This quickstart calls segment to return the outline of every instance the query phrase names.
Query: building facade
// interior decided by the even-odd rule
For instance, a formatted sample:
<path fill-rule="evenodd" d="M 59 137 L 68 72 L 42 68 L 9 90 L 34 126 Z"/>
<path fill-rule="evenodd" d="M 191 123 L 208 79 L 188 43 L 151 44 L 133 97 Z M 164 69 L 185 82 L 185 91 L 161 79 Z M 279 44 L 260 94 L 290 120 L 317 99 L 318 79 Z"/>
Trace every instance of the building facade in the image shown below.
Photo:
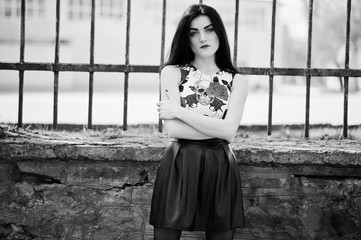
<path fill-rule="evenodd" d="M 268 0 L 240 0 L 239 16 L 237 66 L 269 67 L 272 1 Z M 160 61 L 161 41 L 162 0 L 132 0 L 131 5 L 130 56 L 130 64 L 158 65 Z M 95 63 L 118 64 L 123 64 L 125 59 L 126 12 L 127 6 L 127 0 L 97 0 L 95 15 Z M 61 0 L 60 41 L 60 63 L 89 63 L 90 53 L 90 28 L 91 0 Z M 54 62 L 55 52 L 55 22 L 56 0 L 26 0 L 25 51 L 25 62 Z M 0 0 L 0 62 L 18 62 L 20 57 L 20 18 L 21 0 Z M 189 5 L 198 1 L 184 1 L 168 0 L 167 5 L 166 38 L 165 48 L 167 52 L 178 21 L 182 13 Z M 216 0 L 211 0 L 203 2 L 215 7 L 225 22 L 232 51 L 234 42 L 234 13 L 235 3 L 231 0 L 222 1 Z M 52 89 L 52 72 L 44 72 L 26 71 L 25 76 L 25 89 L 39 90 L 44 89 Z M 60 90 L 87 90 L 88 73 L 74 73 L 68 72 L 60 74 Z M 95 79 L 98 83 L 99 88 L 112 89 L 114 84 L 119 84 L 123 78 L 123 74 L 96 73 Z M 18 85 L 18 75 L 16 71 L 0 71 L 0 89 L 7 90 L 16 90 Z M 157 86 L 157 76 L 151 75 L 152 81 L 143 81 L 145 74 L 131 74 L 136 86 L 147 88 L 151 85 Z M 282 23 L 279 23 L 276 41 L 276 45 L 282 45 L 283 29 Z M 276 51 L 275 62 L 282 63 L 281 51 Z M 252 84 L 267 84 L 267 81 L 258 81 L 256 77 Z"/>

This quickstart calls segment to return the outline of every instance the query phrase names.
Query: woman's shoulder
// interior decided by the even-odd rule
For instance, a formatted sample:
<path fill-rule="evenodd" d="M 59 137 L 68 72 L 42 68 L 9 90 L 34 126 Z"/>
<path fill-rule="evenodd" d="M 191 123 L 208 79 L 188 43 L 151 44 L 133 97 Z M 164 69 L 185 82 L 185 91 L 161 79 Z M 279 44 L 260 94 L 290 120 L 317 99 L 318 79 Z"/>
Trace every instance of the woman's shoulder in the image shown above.
<path fill-rule="evenodd" d="M 171 76 L 178 75 L 180 73 L 180 69 L 179 66 L 175 65 L 167 65 L 163 67 L 161 71 L 161 75 L 173 75 Z"/>
<path fill-rule="evenodd" d="M 233 86 L 242 86 L 242 88 L 247 88 L 248 86 L 248 82 L 247 77 L 239 73 L 235 73 L 234 77 L 233 78 Z"/>
<path fill-rule="evenodd" d="M 167 81 L 169 81 L 169 79 L 173 79 L 179 83 L 180 80 L 182 76 L 182 74 L 180 66 L 176 65 L 167 65 L 163 67 L 161 71 L 161 79 L 168 79 Z"/>
<path fill-rule="evenodd" d="M 164 72 L 171 73 L 178 73 L 180 70 L 180 66 L 178 65 L 167 65 L 163 67 L 161 71 L 163 74 Z"/>
<path fill-rule="evenodd" d="M 192 69 L 192 66 L 189 64 L 186 64 L 182 65 L 166 65 L 166 66 L 162 68 L 161 73 L 164 74 L 170 74 L 174 76 L 174 75 L 179 76 L 181 75 L 183 77 L 189 73 Z"/>
<path fill-rule="evenodd" d="M 235 73 L 233 74 L 234 76 L 233 75 L 234 79 L 246 80 L 247 79 L 246 76 L 243 75 L 239 73 Z"/>

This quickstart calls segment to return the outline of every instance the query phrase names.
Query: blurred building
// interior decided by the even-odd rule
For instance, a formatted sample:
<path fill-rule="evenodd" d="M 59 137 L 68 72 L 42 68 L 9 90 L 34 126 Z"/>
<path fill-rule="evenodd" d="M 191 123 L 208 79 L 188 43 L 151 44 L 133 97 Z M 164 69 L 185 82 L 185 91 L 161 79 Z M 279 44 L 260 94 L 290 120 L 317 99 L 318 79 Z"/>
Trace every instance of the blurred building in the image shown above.
<path fill-rule="evenodd" d="M 272 0 L 241 0 L 239 11 L 238 46 L 238 66 L 257 67 L 268 67 L 270 55 Z M 131 5 L 130 64 L 158 65 L 160 61 L 162 9 L 162 0 L 132 0 Z M 97 0 L 95 18 L 95 63 L 124 64 L 125 58 L 126 12 L 127 4 L 126 0 Z M 91 0 L 61 0 L 60 40 L 60 63 L 89 63 L 90 51 L 90 26 Z M 55 48 L 55 22 L 56 0 L 26 0 L 25 57 L 25 62 L 54 62 Z M 20 16 L 21 0 L 0 0 L 0 62 L 18 62 L 20 57 Z M 233 0 L 209 0 L 203 2 L 215 7 L 224 20 L 227 30 L 232 52 L 233 53 L 235 4 Z M 183 1 L 169 0 L 167 3 L 166 52 L 168 49 L 178 21 L 182 13 L 190 4 L 198 1 Z M 87 90 L 88 82 L 88 73 L 60 72 L 60 90 Z M 53 77 L 52 72 L 45 72 L 25 71 L 25 89 L 34 90 L 51 89 Z M 95 87 L 106 89 L 113 89 L 114 85 L 119 86 L 122 82 L 122 74 L 102 73 L 95 73 Z M 0 71 L 0 90 L 18 90 L 18 73 L 14 71 Z M 134 88 L 144 88 L 149 89 L 150 85 L 157 86 L 157 75 L 131 74 L 131 78 L 134 78 Z M 278 18 L 277 26 L 275 62 L 282 64 L 282 40 L 286 32 L 283 25 Z M 268 81 L 257 80 L 261 78 L 255 76 L 251 84 L 267 87 Z"/>

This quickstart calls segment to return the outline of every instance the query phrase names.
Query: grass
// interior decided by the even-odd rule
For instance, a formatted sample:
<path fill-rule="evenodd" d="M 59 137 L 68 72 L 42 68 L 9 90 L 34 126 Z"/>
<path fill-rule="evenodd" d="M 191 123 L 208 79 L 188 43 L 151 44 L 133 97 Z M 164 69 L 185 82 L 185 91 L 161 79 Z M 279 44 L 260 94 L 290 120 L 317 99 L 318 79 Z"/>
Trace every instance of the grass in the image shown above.
<path fill-rule="evenodd" d="M 13 124 L 4 124 L 0 123 L 0 139 L 6 137 L 6 132 L 25 132 L 48 135 L 52 133 L 75 135 L 79 135 L 90 138 L 94 137 L 106 140 L 116 139 L 131 135 L 141 136 L 144 135 L 150 135 L 163 136 L 159 133 L 157 124 L 143 125 L 130 125 L 125 132 L 121 126 L 98 125 L 93 127 L 93 129 L 87 129 L 86 126 L 76 125 L 59 125 L 57 130 L 53 130 L 51 125 L 41 124 L 34 124 L 24 125 L 24 128 L 19 129 Z M 334 126 L 324 124 L 326 125 L 310 125 L 309 139 L 314 140 L 344 140 L 342 126 Z M 289 125 L 285 126 L 279 125 L 272 127 L 272 133 L 270 137 L 274 139 L 283 139 L 296 140 L 305 139 L 304 129 L 302 125 Z M 267 126 L 241 126 L 236 133 L 236 138 L 263 137 L 269 137 L 267 134 Z M 361 125 L 352 125 L 354 126 L 349 126 L 347 140 L 361 140 Z"/>
<path fill-rule="evenodd" d="M 310 126 L 309 135 L 308 139 L 315 140 L 344 140 L 343 131 L 343 126 L 321 125 L 314 125 Z M 271 137 L 277 139 L 305 139 L 305 131 L 303 125 L 290 125 L 286 126 L 274 126 L 272 130 Z M 249 126 L 251 127 L 241 127 L 239 131 L 237 132 L 237 136 L 244 137 L 248 135 L 253 136 L 262 136 L 267 137 L 267 130 L 265 126 L 261 126 L 255 127 Z M 349 126 L 347 134 L 347 140 L 361 140 L 361 125 L 354 126 Z"/>

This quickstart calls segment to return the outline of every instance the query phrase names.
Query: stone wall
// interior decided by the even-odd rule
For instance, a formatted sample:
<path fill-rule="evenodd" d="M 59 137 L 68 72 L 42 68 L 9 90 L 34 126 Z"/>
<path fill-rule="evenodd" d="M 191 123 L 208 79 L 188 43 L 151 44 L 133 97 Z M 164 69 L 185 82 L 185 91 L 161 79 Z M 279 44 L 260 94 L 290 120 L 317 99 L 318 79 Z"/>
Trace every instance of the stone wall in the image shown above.
<path fill-rule="evenodd" d="M 153 230 L 149 223 L 150 202 L 155 175 L 162 152 L 169 138 L 159 135 L 133 136 L 124 134 L 114 137 L 104 137 L 50 133 L 4 131 L 0 140 L 0 239 L 108 239 L 152 239 Z M 246 215 L 246 229 L 236 231 L 235 239 L 361 239 L 361 142 L 353 141 L 322 141 L 262 139 L 262 138 L 237 138 L 231 145 L 239 162 Z M 204 234 L 199 232 L 184 232 L 181 239 L 205 239 Z"/>

